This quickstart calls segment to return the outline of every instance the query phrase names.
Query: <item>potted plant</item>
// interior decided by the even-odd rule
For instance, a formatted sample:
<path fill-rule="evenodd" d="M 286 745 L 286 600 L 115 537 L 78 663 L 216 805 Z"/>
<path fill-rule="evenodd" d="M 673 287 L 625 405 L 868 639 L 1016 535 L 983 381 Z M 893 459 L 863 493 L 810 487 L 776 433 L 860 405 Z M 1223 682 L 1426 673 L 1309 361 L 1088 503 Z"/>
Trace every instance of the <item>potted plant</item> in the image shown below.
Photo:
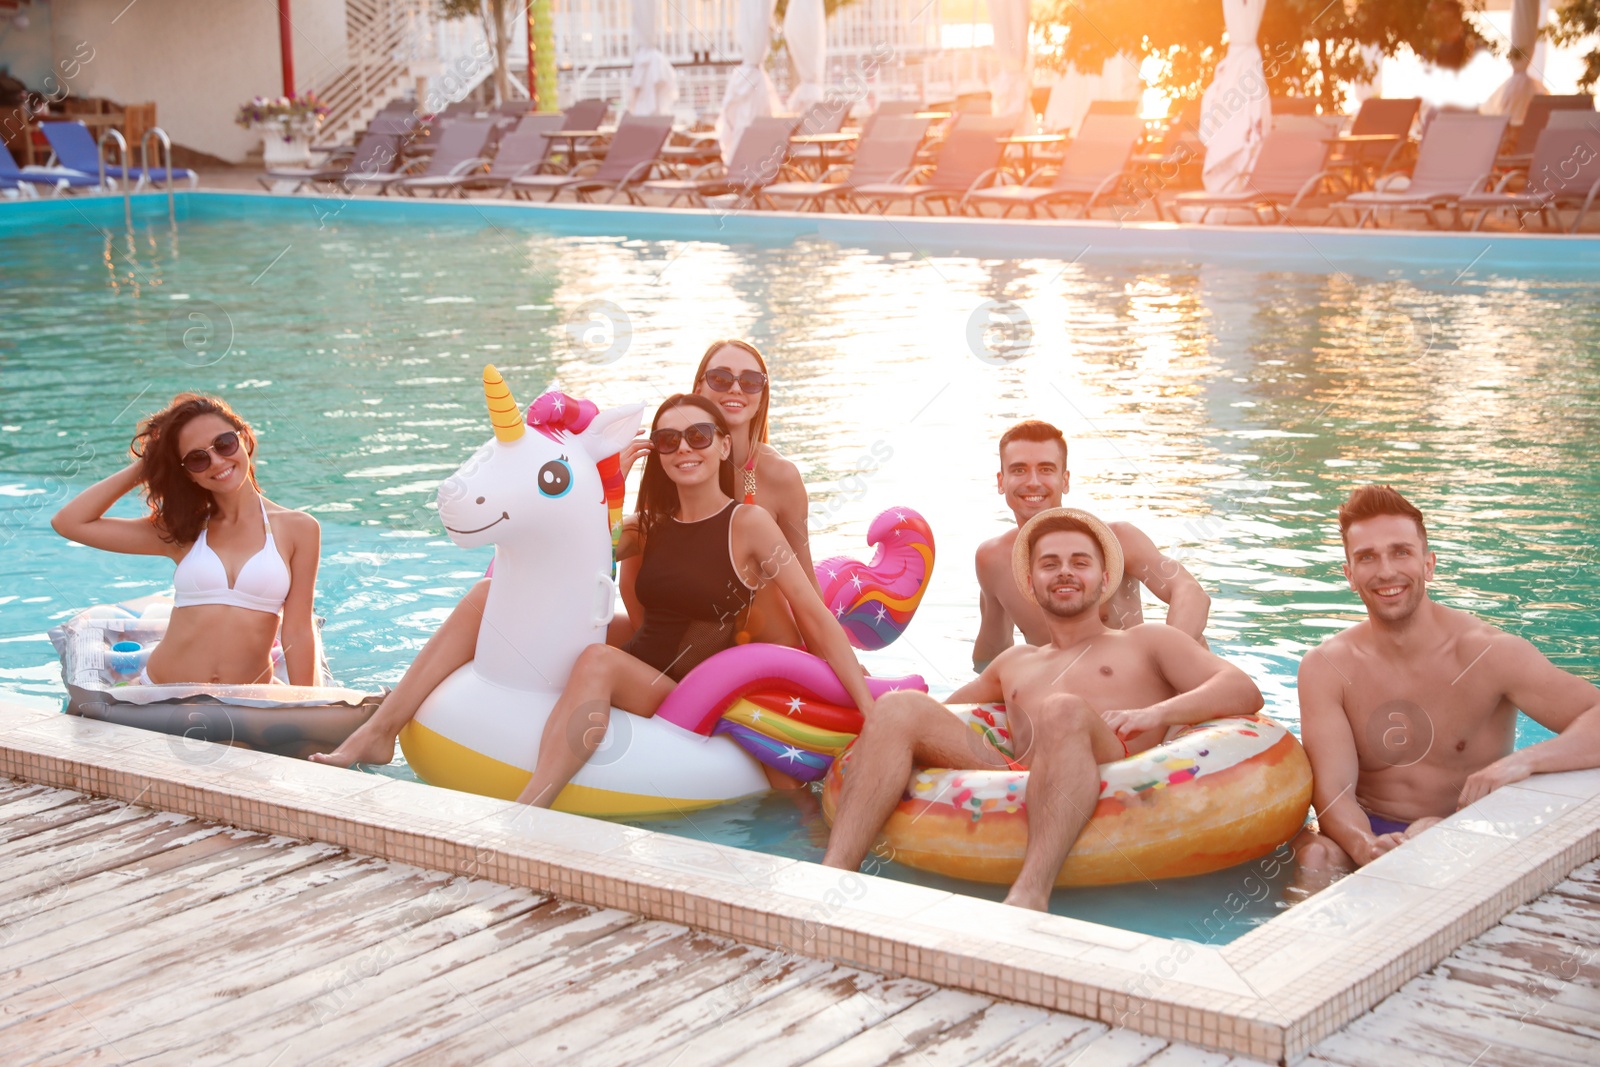
<path fill-rule="evenodd" d="M 241 106 L 236 114 L 236 123 L 242 127 L 259 131 L 263 138 L 263 162 L 268 166 L 281 166 L 310 163 L 310 140 L 328 109 L 314 94 L 309 93 L 271 98 L 257 97 Z"/>

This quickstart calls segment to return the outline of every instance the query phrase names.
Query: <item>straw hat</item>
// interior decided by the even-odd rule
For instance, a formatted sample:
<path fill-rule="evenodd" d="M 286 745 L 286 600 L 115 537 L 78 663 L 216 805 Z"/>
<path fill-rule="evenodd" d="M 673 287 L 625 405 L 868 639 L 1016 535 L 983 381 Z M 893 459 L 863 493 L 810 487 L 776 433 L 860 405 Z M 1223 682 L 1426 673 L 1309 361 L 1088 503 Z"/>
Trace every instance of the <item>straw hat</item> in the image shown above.
<path fill-rule="evenodd" d="M 1031 518 L 1019 531 L 1013 544 L 1012 565 L 1014 579 L 1029 601 L 1037 602 L 1031 583 L 1030 550 L 1030 536 L 1037 526 L 1059 518 L 1071 518 L 1086 525 L 1099 543 L 1109 581 L 1098 602 L 1102 606 L 1115 594 L 1123 579 L 1124 563 L 1122 549 L 1116 536 L 1104 522 L 1088 512 L 1078 509 L 1061 507 L 1044 511 Z"/>

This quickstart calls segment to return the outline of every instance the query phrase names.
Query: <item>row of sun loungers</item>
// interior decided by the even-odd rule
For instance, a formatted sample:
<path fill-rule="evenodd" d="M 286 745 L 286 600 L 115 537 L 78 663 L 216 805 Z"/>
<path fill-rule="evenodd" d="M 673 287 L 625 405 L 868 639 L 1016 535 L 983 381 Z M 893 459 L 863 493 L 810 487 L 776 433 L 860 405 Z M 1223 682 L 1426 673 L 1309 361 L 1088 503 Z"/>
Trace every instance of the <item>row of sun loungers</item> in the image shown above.
<path fill-rule="evenodd" d="M 89 189 L 101 186 L 102 167 L 98 144 L 88 129 L 82 122 L 45 122 L 40 126 L 51 147 L 53 158 L 51 165 L 23 168 L 18 166 L 4 145 L 0 145 L 0 188 L 35 194 L 47 189 L 57 196 L 71 189 Z M 185 168 L 123 167 L 108 160 L 102 169 L 108 187 L 115 188 L 116 183 L 133 183 L 136 188 L 149 184 L 164 185 L 186 180 L 192 188 L 197 184 L 197 174 Z"/>

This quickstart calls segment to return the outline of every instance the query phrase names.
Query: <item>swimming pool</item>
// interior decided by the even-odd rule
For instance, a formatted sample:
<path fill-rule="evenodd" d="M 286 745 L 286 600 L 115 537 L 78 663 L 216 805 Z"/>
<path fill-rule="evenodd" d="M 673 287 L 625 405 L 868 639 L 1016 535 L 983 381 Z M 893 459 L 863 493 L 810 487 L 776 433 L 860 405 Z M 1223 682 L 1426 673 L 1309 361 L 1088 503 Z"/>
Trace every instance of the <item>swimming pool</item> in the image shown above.
<path fill-rule="evenodd" d="M 1391 479 L 1424 507 L 1441 561 L 1435 596 L 1530 638 L 1562 666 L 1585 673 L 1595 634 L 1593 529 L 1600 496 L 1594 468 L 1600 344 L 1593 243 L 1555 241 L 1508 261 L 1503 240 L 1377 239 L 1375 260 L 1359 264 L 1335 234 L 1264 271 L 1239 254 L 1118 247 L 1115 232 L 1090 230 L 1093 247 L 999 255 L 994 237 L 967 250 L 935 247 L 915 225 L 885 226 L 857 243 L 786 231 L 774 220 L 708 220 L 706 216 L 353 203 L 193 196 L 175 237 L 163 218 L 140 221 L 131 245 L 112 203 L 0 207 L 0 473 L 0 688 L 39 705 L 58 705 L 63 690 L 43 631 L 84 604 L 165 590 L 171 565 L 66 546 L 47 527 L 58 501 L 115 467 L 137 416 L 184 387 L 223 392 L 262 430 L 262 483 L 273 499 L 317 513 L 325 536 L 319 602 L 335 672 L 350 685 L 391 683 L 487 559 L 446 542 L 429 508 L 436 485 L 487 435 L 476 376 L 494 360 L 524 402 L 547 386 L 610 403 L 654 401 L 684 385 L 710 336 L 747 335 L 771 354 L 775 443 L 799 463 L 812 490 L 814 554 L 862 553 L 861 533 L 878 509 L 905 502 L 926 514 L 940 542 L 938 577 L 904 640 L 865 660 L 877 674 L 922 673 L 937 692 L 966 680 L 975 621 L 971 549 L 1007 518 L 993 489 L 994 439 L 1011 420 L 1043 416 L 1067 430 L 1075 478 L 1068 502 L 1135 521 L 1187 562 L 1213 593 L 1212 646 L 1252 671 L 1277 716 L 1294 722 L 1293 671 L 1302 651 L 1360 614 L 1339 575 L 1332 509 L 1353 482 Z M 1056 910 L 1149 932 L 1223 942 L 1283 905 L 1280 885 L 1212 930 L 1218 904 L 1249 871 L 1206 882 L 1057 895 Z M 768 799 L 657 827 L 807 858 L 820 855 L 821 824 L 805 800 Z M 1524 721 L 1522 744 L 1543 735 Z"/>

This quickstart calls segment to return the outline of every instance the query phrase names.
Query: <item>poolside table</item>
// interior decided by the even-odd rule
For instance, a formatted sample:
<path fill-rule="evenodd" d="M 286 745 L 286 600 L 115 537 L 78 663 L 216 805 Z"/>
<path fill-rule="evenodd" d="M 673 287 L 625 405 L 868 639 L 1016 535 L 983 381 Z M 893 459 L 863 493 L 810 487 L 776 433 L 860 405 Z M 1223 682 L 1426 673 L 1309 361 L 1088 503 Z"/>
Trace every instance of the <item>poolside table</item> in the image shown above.
<path fill-rule="evenodd" d="M 598 129 L 574 130 L 541 131 L 540 135 L 548 139 L 566 141 L 564 156 L 569 174 L 578 164 L 577 154 L 577 141 L 581 139 L 597 141 L 608 137 L 607 131 Z"/>
<path fill-rule="evenodd" d="M 1032 150 L 1036 146 L 1061 144 L 1068 140 L 1068 135 L 1061 133 L 1041 134 L 1020 135 L 997 138 L 998 143 L 1007 146 L 1020 146 L 1022 150 L 1021 175 L 1025 179 L 1033 170 Z"/>
<path fill-rule="evenodd" d="M 829 171 L 829 150 L 833 146 L 856 142 L 859 138 L 859 131 L 841 133 L 800 134 L 792 135 L 789 139 L 790 145 L 814 145 L 818 148 L 819 164 L 819 175 Z"/>

